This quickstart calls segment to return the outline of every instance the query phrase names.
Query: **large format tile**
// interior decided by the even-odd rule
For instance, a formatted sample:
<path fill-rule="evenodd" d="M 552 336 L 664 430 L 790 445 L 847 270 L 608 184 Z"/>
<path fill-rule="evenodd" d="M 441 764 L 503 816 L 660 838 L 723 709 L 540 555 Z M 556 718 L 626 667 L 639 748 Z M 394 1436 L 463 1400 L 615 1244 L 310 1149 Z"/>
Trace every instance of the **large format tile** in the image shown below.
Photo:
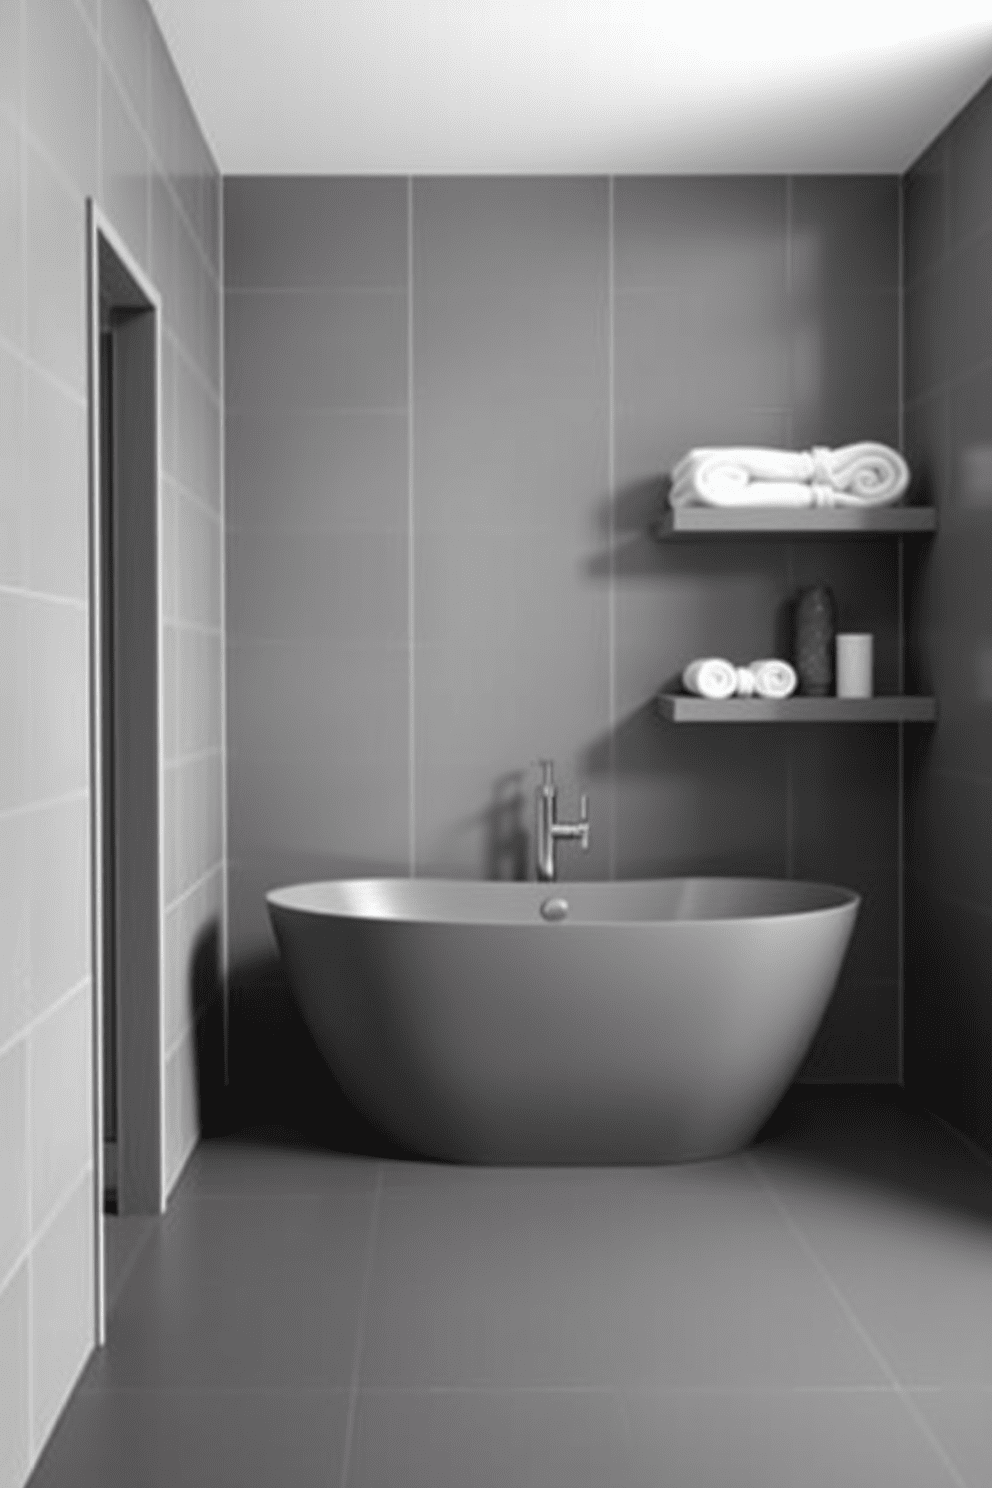
<path fill-rule="evenodd" d="M 817 1164 L 809 1150 L 785 1152 L 768 1143 L 757 1158 L 782 1204 L 834 1280 L 903 1386 L 992 1385 L 992 1343 L 987 1322 L 992 1313 L 992 1196 L 987 1169 L 945 1137 L 918 1128 L 914 1142 L 867 1140 L 863 1128 L 857 1132 L 858 1151 L 839 1134 L 828 1139 L 824 1162 Z"/>
<path fill-rule="evenodd" d="M 227 449 L 225 515 L 228 532 L 248 530 L 272 533 L 328 533 L 351 529 L 382 532 L 405 532 L 408 520 L 408 420 L 405 412 L 335 412 L 229 415 L 226 420 Z"/>
<path fill-rule="evenodd" d="M 24 815 L 0 816 L 0 943 L 5 948 L 0 970 L 0 1048 L 26 1027 L 30 1014 L 30 885 L 24 866 L 27 858 L 28 820 Z"/>
<path fill-rule="evenodd" d="M 149 124 L 149 35 L 151 24 L 149 8 L 140 0 L 100 0 L 100 34 L 103 47 L 119 82 L 143 130 L 147 133 Z"/>
<path fill-rule="evenodd" d="M 67 0 L 34 0 L 25 8 L 26 70 L 25 78 L 28 122 L 52 157 L 60 162 L 81 198 L 97 191 L 98 87 L 98 49 L 75 4 Z"/>
<path fill-rule="evenodd" d="M 967 1488 L 983 1488 L 989 1479 L 989 1466 L 992 1461 L 992 1397 L 987 1390 L 954 1389 L 913 1393 L 911 1397 L 915 1408 L 933 1431 Z"/>
<path fill-rule="evenodd" d="M 785 289 L 786 179 L 767 176 L 697 177 L 619 177 L 615 184 L 615 276 L 618 289 L 667 289 L 675 279 L 698 289 L 702 300 L 710 290 L 744 293 L 757 304 L 780 306 Z"/>
<path fill-rule="evenodd" d="M 361 1365 L 364 1386 L 584 1386 L 624 1383 L 656 1386 L 871 1385 L 885 1378 L 817 1270 L 745 1168 L 730 1162 L 685 1168 L 484 1173 L 413 1164 L 386 1172 Z"/>
<path fill-rule="evenodd" d="M 148 233 L 148 195 L 150 187 L 150 161 L 146 139 L 132 119 L 111 73 L 104 65 L 101 69 L 101 200 L 104 209 L 130 251 L 141 265 L 147 266 L 149 256 Z"/>
<path fill-rule="evenodd" d="M 948 187 L 948 138 L 945 132 L 939 136 L 918 159 L 903 179 L 904 207 L 905 283 L 912 284 L 948 251 L 947 215 Z"/>
<path fill-rule="evenodd" d="M 87 1375 L 86 1388 L 254 1389 L 341 1386 L 350 1383 L 373 1202 L 371 1193 L 353 1192 L 334 1196 L 286 1195 L 258 1198 L 209 1196 L 194 1203 L 176 1202 L 141 1255 L 111 1321 L 107 1348 L 95 1359 Z"/>
<path fill-rule="evenodd" d="M 25 370 L 19 358 L 5 347 L 0 346 L 0 583 L 22 588 L 28 572 L 30 500 L 26 487 L 24 415 L 25 405 Z"/>
<path fill-rule="evenodd" d="M 27 864 L 30 899 L 29 909 L 32 1012 L 38 1015 L 88 974 L 90 946 L 90 864 L 89 801 L 82 796 L 36 811 L 30 819 Z"/>
<path fill-rule="evenodd" d="M 87 372 L 85 310 L 86 301 L 84 212 L 82 198 L 68 189 L 39 150 L 28 144 L 25 151 L 26 169 L 27 256 L 25 294 L 25 335 L 27 348 L 34 361 L 84 397 Z"/>
<path fill-rule="evenodd" d="M 92 1003 L 89 982 L 85 983 L 66 1001 L 32 1028 L 30 1036 L 31 1144 L 32 1223 L 36 1229 L 41 1227 L 75 1184 L 92 1157 L 92 1047 L 91 1043 Z"/>
<path fill-rule="evenodd" d="M 802 176 L 791 178 L 790 248 L 792 290 L 798 297 L 849 294 L 856 285 L 859 291 L 897 290 L 899 283 L 899 204 L 900 178 L 895 174 Z"/>
<path fill-rule="evenodd" d="M 19 807 L 29 798 L 30 653 L 29 630 L 32 605 L 19 596 L 0 592 L 0 665 L 4 681 L 4 704 L 0 714 L 0 810 Z"/>
<path fill-rule="evenodd" d="M 951 244 L 957 243 L 979 229 L 990 225 L 992 221 L 992 201 L 989 190 L 989 174 L 992 169 L 992 90 L 987 85 L 970 102 L 954 121 L 947 135 L 948 173 L 948 222 Z"/>
<path fill-rule="evenodd" d="M 231 288 L 266 289 L 338 288 L 343 289 L 407 288 L 408 182 L 404 177 L 228 177 L 224 179 L 225 283 Z"/>
<path fill-rule="evenodd" d="M 86 789 L 89 779 L 89 715 L 88 662 L 89 632 L 87 612 L 83 605 L 33 602 L 29 610 L 31 682 L 29 781 L 33 798 L 41 801 Z"/>
<path fill-rule="evenodd" d="M 794 1488 L 935 1488 L 962 1488 L 939 1450 L 896 1392 L 888 1391 L 747 1391 L 735 1395 L 683 1393 L 626 1395 L 623 1402 L 630 1423 L 632 1471 L 625 1488 Z"/>
<path fill-rule="evenodd" d="M 33 1249 L 31 1263 L 31 1385 L 33 1441 L 40 1443 L 46 1438 L 81 1371 L 94 1342 L 95 1322 L 94 1291 L 94 1226 L 92 1173 L 86 1174 Z"/>
<path fill-rule="evenodd" d="M 331 1200 L 340 1195 L 372 1193 L 376 1185 L 379 1169 L 377 1161 L 363 1157 L 343 1156 L 316 1146 L 310 1147 L 275 1133 L 268 1137 L 254 1134 L 211 1139 L 200 1143 L 176 1195 L 176 1202 L 199 1202 L 202 1196 L 261 1197 L 275 1198 L 284 1195 L 314 1195 Z"/>
<path fill-rule="evenodd" d="M 348 1398 L 344 1392 L 215 1393 L 203 1391 L 78 1393 L 62 1418 L 32 1477 L 32 1488 L 51 1488 L 71 1482 L 77 1488 L 171 1488 L 179 1482 L 186 1488 L 266 1488 L 279 1481 L 300 1488 L 324 1488 L 338 1481 L 343 1449 Z"/>
<path fill-rule="evenodd" d="M 16 346 L 21 344 L 24 283 L 23 212 L 23 156 L 21 135 L 14 121 L 0 113 L 0 261 L 4 266 L 4 273 L 0 282 L 0 334 Z M 0 54 L 3 49 L 0 33 Z M 5 10 L 18 8 L 7 5 Z"/>
<path fill-rule="evenodd" d="M 378 1488 L 401 1483 L 407 1488 L 631 1488 L 625 1423 L 613 1392 L 555 1391 L 484 1392 L 465 1391 L 421 1393 L 408 1391 L 359 1393 L 345 1488 Z"/>
<path fill-rule="evenodd" d="M 6 1278 L 26 1245 L 30 1231 L 29 1203 L 28 1084 L 27 1040 L 19 1040 L 0 1057 L 0 1129 L 3 1133 L 3 1142 L 0 1148 L 0 1187 L 4 1200 L 0 1213 L 0 1279 Z"/>
<path fill-rule="evenodd" d="M 0 1293 L 0 1485 L 4 1488 L 21 1488 L 29 1468 L 31 1435 L 30 1413 L 29 1298 L 28 1264 L 25 1260 Z"/>
<path fill-rule="evenodd" d="M 85 600 L 88 592 L 88 564 L 89 516 L 87 448 L 88 439 L 87 412 L 84 402 L 69 395 L 29 368 L 24 379 L 23 477 L 25 506 L 28 518 L 28 574 L 32 588 L 43 593 Z"/>
<path fill-rule="evenodd" d="M 405 292 L 384 290 L 355 293 L 342 291 L 306 291 L 257 294 L 233 291 L 227 295 L 225 320 L 228 406 L 236 412 L 306 409 L 401 408 L 407 403 L 407 308 Z"/>

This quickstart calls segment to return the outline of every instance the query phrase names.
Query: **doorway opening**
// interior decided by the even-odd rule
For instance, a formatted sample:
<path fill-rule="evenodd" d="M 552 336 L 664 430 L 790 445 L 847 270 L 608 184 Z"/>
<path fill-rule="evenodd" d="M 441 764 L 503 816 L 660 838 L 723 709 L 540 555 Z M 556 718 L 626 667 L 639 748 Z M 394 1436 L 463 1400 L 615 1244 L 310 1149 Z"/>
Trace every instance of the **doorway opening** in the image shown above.
<path fill-rule="evenodd" d="M 163 932 L 159 430 L 160 298 L 94 204 L 90 203 L 91 675 L 95 1170 L 97 1177 L 97 1329 L 103 1338 L 105 1303 L 126 1250 L 126 1236 L 138 1234 L 137 1217 L 161 1213 L 164 1207 L 163 1040 L 162 1034 Z"/>

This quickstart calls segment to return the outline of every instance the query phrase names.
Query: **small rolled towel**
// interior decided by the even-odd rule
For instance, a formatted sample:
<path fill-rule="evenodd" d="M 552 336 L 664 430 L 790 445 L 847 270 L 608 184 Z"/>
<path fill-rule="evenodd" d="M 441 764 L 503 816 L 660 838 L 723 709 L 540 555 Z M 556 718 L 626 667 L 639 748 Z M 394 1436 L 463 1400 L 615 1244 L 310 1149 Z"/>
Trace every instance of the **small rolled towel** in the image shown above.
<path fill-rule="evenodd" d="M 752 697 L 756 693 L 757 685 L 755 674 L 747 667 L 736 667 L 736 695 L 742 697 Z"/>
<path fill-rule="evenodd" d="M 761 698 L 779 700 L 787 698 L 796 690 L 798 679 L 796 671 L 788 662 L 773 658 L 754 661 L 750 663 L 747 669 L 754 677 L 756 694 Z"/>
<path fill-rule="evenodd" d="M 687 665 L 682 674 L 683 687 L 689 692 L 701 697 L 713 700 L 728 698 L 735 694 L 737 685 L 737 670 L 733 664 L 721 658 L 711 657 L 695 660 Z"/>
<path fill-rule="evenodd" d="M 883 444 L 865 441 L 833 449 L 817 446 L 806 452 L 757 447 L 697 448 L 689 451 L 673 468 L 669 501 L 672 508 L 698 504 L 719 507 L 781 506 L 790 507 L 838 506 L 865 508 L 890 504 L 900 498 L 911 480 L 908 465 L 899 452 Z"/>

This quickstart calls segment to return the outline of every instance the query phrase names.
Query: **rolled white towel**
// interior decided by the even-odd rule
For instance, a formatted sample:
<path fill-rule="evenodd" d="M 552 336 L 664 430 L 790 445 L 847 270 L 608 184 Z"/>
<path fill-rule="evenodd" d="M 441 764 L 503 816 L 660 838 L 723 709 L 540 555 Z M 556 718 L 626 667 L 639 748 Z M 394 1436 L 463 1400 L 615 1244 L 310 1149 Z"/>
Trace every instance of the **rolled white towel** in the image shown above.
<path fill-rule="evenodd" d="M 870 507 L 891 504 L 905 492 L 910 480 L 909 468 L 899 452 L 883 444 L 865 441 L 831 450 L 820 446 L 804 452 L 758 448 L 699 448 L 691 450 L 672 469 L 671 507 L 699 504 L 721 507 L 781 506 L 792 507 L 829 506 Z"/>
<path fill-rule="evenodd" d="M 754 676 L 755 690 L 759 697 L 767 699 L 780 700 L 787 698 L 796 690 L 798 678 L 795 670 L 788 662 L 775 658 L 752 661 L 746 669 Z"/>
<path fill-rule="evenodd" d="M 683 687 L 689 692 L 701 697 L 713 700 L 728 698 L 735 694 L 737 685 L 737 670 L 732 663 L 721 658 L 711 657 L 695 660 L 687 665 L 682 674 Z"/>
<path fill-rule="evenodd" d="M 757 689 L 756 677 L 749 667 L 736 667 L 736 695 L 742 697 L 753 697 Z"/>

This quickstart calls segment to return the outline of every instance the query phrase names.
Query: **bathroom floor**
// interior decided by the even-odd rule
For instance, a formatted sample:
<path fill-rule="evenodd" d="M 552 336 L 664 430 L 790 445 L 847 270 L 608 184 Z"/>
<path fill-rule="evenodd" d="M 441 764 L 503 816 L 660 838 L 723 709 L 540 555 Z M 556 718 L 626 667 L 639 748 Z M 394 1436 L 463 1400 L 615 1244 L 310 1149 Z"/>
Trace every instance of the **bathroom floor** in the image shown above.
<path fill-rule="evenodd" d="M 228 1488 L 283 1484 L 287 1488 L 681 1488 L 975 1488 L 992 1483 L 992 1168 L 937 1122 L 906 1109 L 896 1093 L 809 1089 L 794 1092 L 755 1148 L 726 1161 L 663 1169 L 474 1169 L 324 1152 L 271 1134 L 212 1140 L 199 1147 L 163 1218 L 142 1241 L 112 1308 L 107 1347 L 93 1357 L 32 1480 L 33 1488 Z"/>

